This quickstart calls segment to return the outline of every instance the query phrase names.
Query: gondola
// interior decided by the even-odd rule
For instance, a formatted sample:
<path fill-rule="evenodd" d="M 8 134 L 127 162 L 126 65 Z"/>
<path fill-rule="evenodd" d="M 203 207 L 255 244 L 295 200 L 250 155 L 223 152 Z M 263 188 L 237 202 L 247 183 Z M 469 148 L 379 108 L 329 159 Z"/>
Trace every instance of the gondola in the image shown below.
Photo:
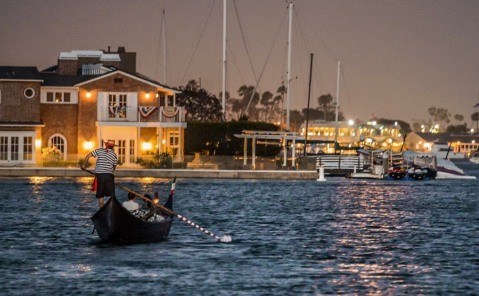
<path fill-rule="evenodd" d="M 152 242 L 166 240 L 170 231 L 173 219 L 172 215 L 162 211 L 163 215 L 167 215 L 166 219 L 159 222 L 146 222 L 135 216 L 122 206 L 116 197 L 112 197 L 91 217 L 96 231 L 103 242 L 110 242 L 124 244 L 128 244 Z M 168 209 L 173 210 L 173 195 L 170 195 L 164 206 Z"/>

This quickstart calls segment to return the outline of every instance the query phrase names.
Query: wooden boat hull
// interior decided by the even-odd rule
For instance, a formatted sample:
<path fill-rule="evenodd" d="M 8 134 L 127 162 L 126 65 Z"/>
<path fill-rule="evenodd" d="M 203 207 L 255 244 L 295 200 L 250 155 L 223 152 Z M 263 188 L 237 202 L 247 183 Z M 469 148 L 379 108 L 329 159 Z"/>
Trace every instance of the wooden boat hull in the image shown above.
<path fill-rule="evenodd" d="M 101 240 L 105 242 L 114 242 L 126 244 L 152 242 L 166 240 L 169 234 L 171 227 L 173 218 L 169 217 L 160 222 L 146 222 L 136 217 L 123 207 L 117 199 L 114 197 L 109 199 L 106 204 L 91 217 L 96 230 Z M 171 206 L 172 202 L 170 197 L 167 203 Z"/>

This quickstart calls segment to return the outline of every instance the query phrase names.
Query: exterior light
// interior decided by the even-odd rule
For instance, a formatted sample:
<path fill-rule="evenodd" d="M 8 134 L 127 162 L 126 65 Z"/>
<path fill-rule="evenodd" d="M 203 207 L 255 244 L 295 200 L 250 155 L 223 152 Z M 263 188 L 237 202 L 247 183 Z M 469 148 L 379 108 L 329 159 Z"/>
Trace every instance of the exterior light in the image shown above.
<path fill-rule="evenodd" d="M 41 148 L 41 146 L 42 140 L 40 139 L 36 139 L 35 142 L 35 147 L 37 148 Z"/>
<path fill-rule="evenodd" d="M 162 144 L 166 144 L 166 140 L 164 138 L 162 141 Z"/>
<path fill-rule="evenodd" d="M 90 98 L 91 97 L 91 93 L 89 92 L 87 92 L 86 95 L 87 98 Z"/>
<path fill-rule="evenodd" d="M 349 122 L 349 125 L 353 125 L 354 123 L 354 121 L 353 120 L 349 120 L 348 124 Z"/>
<path fill-rule="evenodd" d="M 151 143 L 145 142 L 143 143 L 142 144 L 142 149 L 145 150 L 151 150 L 152 146 Z"/>
<path fill-rule="evenodd" d="M 372 124 L 374 127 L 376 125 L 376 121 L 373 121 Z"/>
<path fill-rule="evenodd" d="M 89 150 L 91 150 L 93 147 L 93 143 L 90 141 L 85 141 L 83 144 L 84 149 Z"/>
<path fill-rule="evenodd" d="M 159 96 L 158 92 L 156 95 L 156 98 L 160 97 Z"/>
<path fill-rule="evenodd" d="M 474 129 L 471 129 L 470 132 L 473 133 L 474 133 Z"/>
<path fill-rule="evenodd" d="M 147 99 L 150 98 L 150 94 L 148 93 L 146 93 L 145 96 Z"/>
<path fill-rule="evenodd" d="M 393 140 L 391 138 L 387 141 L 390 143 L 392 143 Z"/>
<path fill-rule="evenodd" d="M 397 120 L 394 124 L 396 127 L 398 124 Z"/>

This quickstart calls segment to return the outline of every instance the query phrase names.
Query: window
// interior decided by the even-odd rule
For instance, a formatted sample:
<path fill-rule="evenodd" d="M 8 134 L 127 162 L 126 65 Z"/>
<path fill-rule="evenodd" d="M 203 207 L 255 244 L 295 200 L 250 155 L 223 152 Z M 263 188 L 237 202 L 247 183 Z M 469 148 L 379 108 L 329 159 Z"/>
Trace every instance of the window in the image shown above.
<path fill-rule="evenodd" d="M 0 160 L 7 161 L 8 159 L 8 143 L 9 137 L 7 136 L 4 136 L 0 137 Z"/>
<path fill-rule="evenodd" d="M 127 117 L 127 95 L 125 94 L 109 94 L 108 96 L 109 118 L 118 118 L 118 119 L 122 118 L 122 119 Z"/>
<path fill-rule="evenodd" d="M 71 101 L 71 93 L 69 92 L 47 92 L 46 95 L 46 102 L 53 103 L 63 103 L 61 102 L 70 103 Z"/>
<path fill-rule="evenodd" d="M 130 144 L 129 149 L 130 163 L 135 163 L 135 140 L 130 140 L 129 143 Z"/>
<path fill-rule="evenodd" d="M 178 147 L 179 141 L 179 133 L 177 132 L 171 132 L 168 134 L 169 140 L 169 146 L 172 147 Z"/>
<path fill-rule="evenodd" d="M 60 150 L 63 159 L 66 159 L 66 140 L 64 136 L 57 134 L 51 137 L 48 143 L 48 147 L 55 147 Z"/>
<path fill-rule="evenodd" d="M 118 164 L 124 164 L 125 162 L 126 154 L 125 156 L 126 150 L 126 141 L 124 140 L 118 140 Z"/>
<path fill-rule="evenodd" d="M 11 161 L 18 161 L 19 159 L 19 137 L 11 137 Z"/>
<path fill-rule="evenodd" d="M 35 95 L 35 91 L 32 87 L 28 87 L 24 89 L 24 97 L 30 99 L 34 97 Z"/>
<path fill-rule="evenodd" d="M 33 145 L 35 136 L 35 132 L 31 131 L 26 132 L 16 131 L 5 131 L 0 133 L 0 163 L 35 163 L 35 150 Z"/>
<path fill-rule="evenodd" d="M 26 160 L 33 160 L 33 137 L 24 137 L 23 142 L 23 159 Z"/>

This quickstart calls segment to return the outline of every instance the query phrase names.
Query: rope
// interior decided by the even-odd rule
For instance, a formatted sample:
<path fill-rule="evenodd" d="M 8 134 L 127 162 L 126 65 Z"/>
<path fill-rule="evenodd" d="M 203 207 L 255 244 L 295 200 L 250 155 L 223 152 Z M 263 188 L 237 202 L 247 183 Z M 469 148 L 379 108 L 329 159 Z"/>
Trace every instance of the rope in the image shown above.
<path fill-rule="evenodd" d="M 201 39 L 204 33 L 206 26 L 207 25 L 210 18 L 211 13 L 213 9 L 214 3 L 215 5 L 216 0 L 214 0 L 212 3 L 211 7 L 204 25 L 200 35 L 196 44 L 194 50 L 190 59 L 188 63 L 187 67 L 183 76 L 179 84 L 181 84 L 185 77 L 191 65 L 191 63 L 195 54 L 197 50 Z"/>

